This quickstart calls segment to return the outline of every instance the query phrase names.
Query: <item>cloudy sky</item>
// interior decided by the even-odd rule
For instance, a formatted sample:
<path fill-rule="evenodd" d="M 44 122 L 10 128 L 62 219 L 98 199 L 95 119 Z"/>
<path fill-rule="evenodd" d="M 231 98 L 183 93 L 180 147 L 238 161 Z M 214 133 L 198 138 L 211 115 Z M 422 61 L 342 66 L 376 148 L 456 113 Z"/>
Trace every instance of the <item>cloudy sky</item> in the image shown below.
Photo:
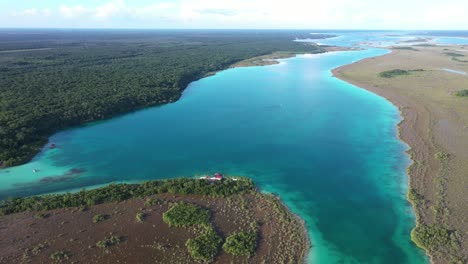
<path fill-rule="evenodd" d="M 468 8 L 468 0 L 390 0 L 289 0 L 285 1 L 265 0 L 78 0 L 0 0 L 0 27 L 5 28 L 19 27 L 50 28 L 250 28 L 254 29 L 263 28 L 334 29 L 451 29 L 468 30 L 468 20 L 465 13 Z"/>

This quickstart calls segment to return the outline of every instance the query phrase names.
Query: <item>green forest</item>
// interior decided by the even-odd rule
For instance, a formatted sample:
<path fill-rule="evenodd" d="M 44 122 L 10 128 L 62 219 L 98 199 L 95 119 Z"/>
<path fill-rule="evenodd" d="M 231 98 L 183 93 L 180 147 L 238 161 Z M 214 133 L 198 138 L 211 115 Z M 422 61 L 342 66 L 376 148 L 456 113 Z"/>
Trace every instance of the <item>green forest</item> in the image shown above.
<path fill-rule="evenodd" d="M 316 53 L 323 52 L 322 48 L 312 44 L 293 42 L 294 38 L 311 37 L 305 31 L 227 31 L 205 30 L 152 31 L 148 30 L 133 31 L 129 30 L 23 30 L 12 34 L 7 30 L 1 30 L 0 38 L 0 167 L 16 165 L 29 161 L 46 143 L 49 136 L 58 130 L 92 121 L 104 119 L 144 107 L 168 103 L 177 100 L 189 83 L 213 72 L 227 68 L 234 63 L 249 58 L 281 51 L 300 53 Z M 321 39 L 329 36 L 314 36 Z"/>

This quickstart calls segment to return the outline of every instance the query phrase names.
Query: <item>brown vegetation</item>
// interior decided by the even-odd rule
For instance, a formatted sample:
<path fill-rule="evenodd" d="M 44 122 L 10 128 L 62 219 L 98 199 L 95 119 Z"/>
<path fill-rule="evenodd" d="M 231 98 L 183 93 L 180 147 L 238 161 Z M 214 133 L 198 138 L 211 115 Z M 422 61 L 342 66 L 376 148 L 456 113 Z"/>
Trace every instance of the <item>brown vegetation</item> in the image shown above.
<path fill-rule="evenodd" d="M 468 72 L 468 63 L 448 57 L 446 52 L 466 53 L 467 46 L 426 46 L 418 45 L 417 50 L 407 49 L 394 49 L 392 53 L 379 57 L 371 58 L 338 68 L 333 71 L 335 76 L 383 96 L 398 106 L 404 118 L 400 125 L 400 137 L 411 146 L 409 150 L 413 163 L 409 169 L 409 179 L 410 189 L 408 197 L 416 211 L 417 219 L 417 226 L 412 233 L 413 241 L 426 250 L 434 263 L 466 263 L 468 259 L 468 221 L 468 209 L 466 199 L 468 192 L 466 179 L 468 175 L 468 98 L 456 96 L 457 92 L 468 88 L 468 76 L 443 70 L 449 69 L 461 72 Z M 392 78 L 382 78 L 379 73 L 397 69 L 409 70 L 418 69 L 424 70 Z"/>
<path fill-rule="evenodd" d="M 53 261 L 62 261 L 78 263 L 138 263 L 195 263 L 188 252 L 185 244 L 188 239 L 195 237 L 200 230 L 195 227 L 171 227 L 164 222 L 162 215 L 174 204 L 181 201 L 196 204 L 209 210 L 211 214 L 211 223 L 224 241 L 231 234 L 252 230 L 252 225 L 258 225 L 259 236 L 255 253 L 249 257 L 229 255 L 220 249 L 219 254 L 214 258 L 214 263 L 302 263 L 309 249 L 309 245 L 304 225 L 296 216 L 292 215 L 276 197 L 253 192 L 249 194 L 233 195 L 223 198 L 219 198 L 191 195 L 158 194 L 145 198 L 133 198 L 125 201 L 91 206 L 86 210 L 82 210 L 78 207 L 66 208 L 47 211 L 48 218 L 35 218 L 35 212 L 23 212 L 0 217 L 0 263 L 49 263 Z M 93 224 L 92 218 L 97 215 L 106 215 L 108 219 Z M 144 221 L 135 221 L 139 214 L 144 214 Z"/>

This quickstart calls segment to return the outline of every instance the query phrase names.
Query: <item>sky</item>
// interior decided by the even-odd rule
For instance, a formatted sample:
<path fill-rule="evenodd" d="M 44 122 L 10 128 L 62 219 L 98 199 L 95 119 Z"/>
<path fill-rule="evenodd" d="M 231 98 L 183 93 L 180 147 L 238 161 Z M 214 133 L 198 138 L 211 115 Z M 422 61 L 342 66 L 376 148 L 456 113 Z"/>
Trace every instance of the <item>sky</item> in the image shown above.
<path fill-rule="evenodd" d="M 408 30 L 441 29 L 468 30 L 468 19 L 465 13 L 468 8 L 468 0 L 326 0 L 283 0 L 279 1 L 271 0 L 0 0 L 0 28 L 147 28 L 152 29 L 185 28 L 190 29 L 194 28 L 261 29 L 397 29 Z"/>

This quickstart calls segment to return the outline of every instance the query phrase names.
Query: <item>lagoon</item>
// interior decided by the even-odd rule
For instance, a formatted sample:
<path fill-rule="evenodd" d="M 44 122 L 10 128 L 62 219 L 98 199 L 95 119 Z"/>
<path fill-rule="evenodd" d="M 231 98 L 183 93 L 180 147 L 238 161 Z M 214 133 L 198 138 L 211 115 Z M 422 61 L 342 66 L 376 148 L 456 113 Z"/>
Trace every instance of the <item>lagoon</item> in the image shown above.
<path fill-rule="evenodd" d="M 410 162 L 404 152 L 408 147 L 397 138 L 397 124 L 401 119 L 397 108 L 383 98 L 332 77 L 330 69 L 358 60 L 387 53 L 383 48 L 298 56 L 272 66 L 229 69 L 190 84 L 179 101 L 163 106 L 150 108 L 55 134 L 49 140 L 58 146 L 52 150 L 47 147 L 29 163 L 21 166 L 0 170 L 0 197 L 49 193 L 98 186 L 112 182 L 139 182 L 143 180 L 188 176 L 219 171 L 231 175 L 243 175 L 253 178 L 262 191 L 277 193 L 289 207 L 306 221 L 313 245 L 310 256 L 310 263 L 427 263 L 427 258 L 410 240 L 409 234 L 415 220 L 410 204 L 406 200 L 407 183 L 406 168 Z"/>

